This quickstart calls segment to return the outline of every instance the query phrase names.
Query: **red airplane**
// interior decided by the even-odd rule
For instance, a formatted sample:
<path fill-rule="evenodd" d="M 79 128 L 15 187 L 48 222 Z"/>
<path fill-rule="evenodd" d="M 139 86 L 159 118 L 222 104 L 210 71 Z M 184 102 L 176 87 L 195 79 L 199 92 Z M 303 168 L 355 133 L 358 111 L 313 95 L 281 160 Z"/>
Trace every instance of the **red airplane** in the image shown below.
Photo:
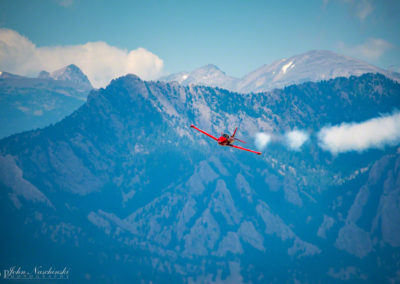
<path fill-rule="evenodd" d="M 223 146 L 227 146 L 235 148 L 242 150 L 248 151 L 256 154 L 261 155 L 261 152 L 259 152 L 244 148 L 239 146 L 233 145 L 233 144 L 235 140 L 239 141 L 243 143 L 247 143 L 234 137 L 236 133 L 237 129 L 237 126 L 236 129 L 235 128 L 234 133 L 230 136 L 227 134 L 223 134 L 218 138 L 217 138 L 210 134 L 200 129 L 193 125 L 191 125 L 191 127 L 208 136 L 218 142 L 219 145 Z"/>

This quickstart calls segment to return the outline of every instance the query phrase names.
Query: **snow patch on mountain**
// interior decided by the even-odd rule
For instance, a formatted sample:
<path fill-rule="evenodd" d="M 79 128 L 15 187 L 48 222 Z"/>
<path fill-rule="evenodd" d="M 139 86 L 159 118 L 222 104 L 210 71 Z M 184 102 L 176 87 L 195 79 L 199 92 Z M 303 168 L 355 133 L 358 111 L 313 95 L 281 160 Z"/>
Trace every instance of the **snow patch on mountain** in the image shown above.
<path fill-rule="evenodd" d="M 290 61 L 290 62 L 284 65 L 281 70 L 282 70 L 282 73 L 285 74 L 287 72 L 288 68 L 292 68 L 296 65 L 293 64 L 293 61 Z"/>

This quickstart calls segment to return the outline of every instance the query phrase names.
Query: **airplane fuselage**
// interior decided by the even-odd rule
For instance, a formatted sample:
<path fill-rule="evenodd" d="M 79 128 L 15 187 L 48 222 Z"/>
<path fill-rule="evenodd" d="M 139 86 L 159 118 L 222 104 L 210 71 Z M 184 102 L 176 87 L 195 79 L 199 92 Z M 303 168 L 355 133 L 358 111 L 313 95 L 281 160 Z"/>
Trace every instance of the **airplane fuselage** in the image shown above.
<path fill-rule="evenodd" d="M 223 135 L 219 137 L 217 141 L 219 145 L 224 146 L 228 146 L 233 144 L 234 140 L 233 138 L 226 134 L 223 134 Z"/>

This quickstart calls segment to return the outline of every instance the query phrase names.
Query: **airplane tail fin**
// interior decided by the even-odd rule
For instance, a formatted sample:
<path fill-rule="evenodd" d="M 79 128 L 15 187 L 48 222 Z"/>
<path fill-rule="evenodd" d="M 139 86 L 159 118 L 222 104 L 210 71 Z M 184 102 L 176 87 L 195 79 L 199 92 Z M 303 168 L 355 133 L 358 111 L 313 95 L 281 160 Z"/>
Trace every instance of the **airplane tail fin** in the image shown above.
<path fill-rule="evenodd" d="M 235 135 L 238 128 L 239 127 L 236 127 L 231 137 L 234 138 Z"/>
<path fill-rule="evenodd" d="M 239 139 L 235 138 L 235 135 L 237 131 L 238 127 L 236 127 L 231 137 L 232 138 L 235 140 L 240 141 L 238 142 L 246 143 L 246 142 Z"/>
<path fill-rule="evenodd" d="M 233 139 L 243 143 L 247 143 L 246 142 L 236 138 L 233 138 Z"/>

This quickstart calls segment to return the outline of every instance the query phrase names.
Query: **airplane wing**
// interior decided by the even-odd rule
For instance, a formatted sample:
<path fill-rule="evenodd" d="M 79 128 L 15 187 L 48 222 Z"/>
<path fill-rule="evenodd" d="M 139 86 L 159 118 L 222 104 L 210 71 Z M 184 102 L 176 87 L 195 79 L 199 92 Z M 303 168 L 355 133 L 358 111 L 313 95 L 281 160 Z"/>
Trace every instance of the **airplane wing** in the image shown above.
<path fill-rule="evenodd" d="M 236 148 L 242 150 L 248 151 L 254 153 L 258 155 L 260 155 L 263 153 L 255 151 L 248 149 L 238 146 L 234 145 L 228 145 L 231 147 Z"/>
<path fill-rule="evenodd" d="M 215 140 L 218 141 L 218 139 L 210 134 L 200 129 L 193 125 L 191 125 L 191 127 L 206 135 Z"/>

